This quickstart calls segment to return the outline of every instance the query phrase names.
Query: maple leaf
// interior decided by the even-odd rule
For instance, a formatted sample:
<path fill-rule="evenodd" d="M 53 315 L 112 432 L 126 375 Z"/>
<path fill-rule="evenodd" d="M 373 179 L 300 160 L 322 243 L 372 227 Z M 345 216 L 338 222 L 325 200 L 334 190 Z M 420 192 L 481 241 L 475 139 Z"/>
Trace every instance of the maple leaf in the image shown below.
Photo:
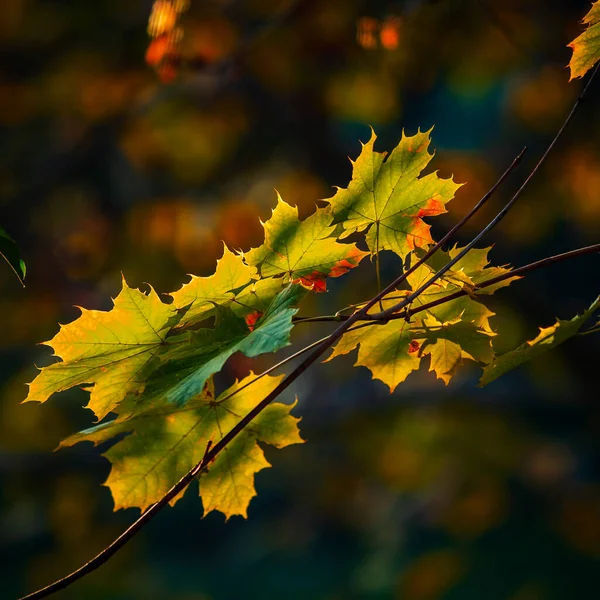
<path fill-rule="evenodd" d="M 258 379 L 252 372 L 248 377 L 236 383 L 215 399 L 212 382 L 208 382 L 204 389 L 184 407 L 179 408 L 165 401 L 136 414 L 115 420 L 78 433 L 64 440 L 59 447 L 70 446 L 79 442 L 90 441 L 96 445 L 123 434 L 130 434 L 112 446 L 104 455 L 113 464 L 109 476 L 105 483 L 111 490 L 116 508 L 138 507 L 143 510 L 158 500 L 187 472 L 202 459 L 209 441 L 215 444 L 229 431 L 263 398 L 274 389 L 284 376 L 265 376 Z M 272 403 L 251 422 L 215 459 L 200 477 L 200 490 L 205 514 L 213 510 L 220 510 L 228 518 L 233 515 L 247 516 L 248 503 L 255 495 L 254 474 L 270 465 L 257 442 L 262 442 L 281 448 L 291 444 L 303 442 L 298 431 L 298 420 L 289 413 L 295 405 Z M 170 501 L 173 505 L 183 494 Z"/>
<path fill-rule="evenodd" d="M 318 209 L 302 222 L 298 217 L 298 209 L 287 204 L 278 193 L 278 202 L 270 219 L 263 224 L 265 231 L 265 244 L 244 254 L 247 263 L 259 269 L 261 277 L 284 276 L 284 280 L 299 283 L 308 289 L 324 291 L 326 277 L 338 277 L 357 265 L 367 253 L 360 250 L 353 244 L 340 243 L 332 236 L 336 228 L 331 225 L 331 215 L 328 210 Z"/>
<path fill-rule="evenodd" d="M 291 285 L 285 289 L 272 301 L 267 310 L 255 323 L 251 332 L 244 318 L 237 316 L 227 307 L 219 307 L 214 328 L 203 328 L 168 338 L 168 343 L 160 354 L 146 367 L 144 385 L 136 392 L 133 411 L 163 400 L 182 407 L 193 397 L 201 392 L 205 384 L 213 374 L 219 372 L 229 357 L 238 351 L 251 358 L 264 353 L 274 352 L 288 345 L 292 323 L 292 318 L 298 309 L 290 308 L 296 301 L 295 286 Z"/>
<path fill-rule="evenodd" d="M 257 272 L 256 268 L 246 265 L 243 261 L 242 257 L 233 253 L 224 244 L 224 252 L 222 258 L 218 260 L 215 273 L 208 277 L 198 277 L 191 274 L 191 281 L 183 285 L 181 289 L 171 294 L 174 306 L 178 308 L 187 308 L 185 315 L 182 317 L 180 325 L 187 325 L 200 322 L 215 314 L 216 307 L 228 305 L 235 297 L 235 293 L 251 283 L 255 277 Z M 270 297 L 271 301 L 275 294 Z M 280 286 L 278 291 L 282 291 Z"/>
<path fill-rule="evenodd" d="M 210 376 L 219 371 L 230 356 L 239 351 L 250 357 L 277 350 L 289 344 L 289 336 L 292 326 L 292 317 L 297 311 L 289 306 L 296 301 L 294 286 L 290 286 L 277 295 L 251 332 L 243 318 L 236 316 L 228 307 L 219 307 L 216 326 L 168 337 L 180 317 L 175 306 L 162 303 L 152 288 L 148 295 L 130 287 L 123 280 L 123 290 L 115 300 L 113 309 L 107 312 L 83 310 L 80 318 L 62 328 L 52 341 L 47 342 L 63 360 L 44 368 L 32 383 L 26 400 L 46 401 L 51 394 L 83 383 L 92 384 L 89 406 L 100 419 L 112 411 L 125 409 L 119 404 L 127 397 L 134 398 L 125 406 L 133 412 L 162 398 L 181 406 L 200 391 Z"/>
<path fill-rule="evenodd" d="M 356 161 L 352 161 L 353 169 L 352 179 L 347 188 L 338 188 L 336 194 L 328 200 L 336 223 L 342 223 L 345 237 L 355 232 L 365 230 L 367 243 L 372 255 L 377 254 L 382 250 L 391 250 L 404 259 L 413 249 L 425 247 L 433 242 L 429 231 L 431 227 L 423 221 L 423 217 L 433 216 L 446 212 L 445 204 L 454 197 L 455 192 L 462 184 L 455 184 L 452 179 L 439 178 L 436 172 L 418 177 L 434 156 L 428 152 L 430 141 L 430 131 L 420 132 L 411 137 L 403 134 L 400 142 L 385 161 L 387 154 L 373 151 L 376 138 L 374 130 L 368 143 L 362 145 L 362 150 Z"/>
<path fill-rule="evenodd" d="M 424 357 L 430 356 L 430 370 L 447 385 L 464 358 L 485 364 L 494 358 L 490 340 L 495 335 L 489 324 L 489 317 L 494 314 L 485 307 L 466 295 L 411 316 L 409 321 L 398 319 L 386 323 L 357 328 L 346 333 L 336 345 L 327 361 L 339 355 L 346 354 L 358 348 L 358 355 L 355 365 L 368 367 L 374 377 L 384 382 L 389 387 L 391 392 L 413 372 L 418 369 Z M 413 306 L 420 306 L 450 293 L 443 283 L 437 282 L 413 302 Z M 413 290 L 430 278 L 434 270 L 423 264 L 406 279 Z M 389 308 L 411 292 L 403 290 L 383 299 L 383 308 Z"/>
<path fill-rule="evenodd" d="M 143 382 L 142 370 L 164 344 L 168 332 L 180 320 L 175 307 L 162 302 L 151 287 L 148 295 L 128 286 L 124 278 L 121 291 L 115 300 L 112 311 L 89 310 L 79 307 L 82 315 L 71 323 L 62 326 L 56 336 L 44 344 L 52 347 L 60 361 L 43 368 L 29 387 L 29 392 L 25 401 L 45 401 L 53 394 L 81 384 L 93 384 L 88 406 L 100 420 L 116 408 L 128 391 L 135 389 Z"/>
<path fill-rule="evenodd" d="M 569 64 L 571 72 L 570 80 L 584 76 L 600 59 L 600 0 L 593 3 L 591 8 L 587 15 L 583 18 L 583 23 L 588 26 L 586 30 L 568 45 L 574 51 Z"/>
<path fill-rule="evenodd" d="M 514 350 L 497 357 L 488 365 L 484 369 L 479 385 L 484 386 L 492 382 L 502 375 L 524 363 L 529 361 L 562 343 L 577 334 L 583 325 L 600 306 L 600 295 L 583 314 L 576 316 L 570 320 L 557 320 L 555 324 L 546 328 L 540 328 L 540 333 L 533 340 L 526 342 Z"/>

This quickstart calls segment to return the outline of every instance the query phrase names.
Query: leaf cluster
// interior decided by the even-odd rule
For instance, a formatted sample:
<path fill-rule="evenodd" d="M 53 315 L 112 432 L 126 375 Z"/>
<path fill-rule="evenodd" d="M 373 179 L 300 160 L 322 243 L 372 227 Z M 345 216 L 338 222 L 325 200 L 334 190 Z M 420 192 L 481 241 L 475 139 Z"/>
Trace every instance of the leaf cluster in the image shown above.
<path fill-rule="evenodd" d="M 492 313 L 480 300 L 518 278 L 507 266 L 490 266 L 487 249 L 452 247 L 443 253 L 434 242 L 427 219 L 442 214 L 462 184 L 426 170 L 432 160 L 430 131 L 403 136 L 390 154 L 375 151 L 375 132 L 352 163 L 352 180 L 302 221 L 297 210 L 280 197 L 264 227 L 264 244 L 245 252 L 226 248 L 211 277 L 196 277 L 162 300 L 151 287 L 147 293 L 129 286 L 125 280 L 110 312 L 81 309 L 81 317 L 66 325 L 48 343 L 58 360 L 42 369 L 30 386 L 27 401 L 46 402 L 53 394 L 80 385 L 90 392 L 89 406 L 100 423 L 63 440 L 61 447 L 85 441 L 96 444 L 118 438 L 105 455 L 113 465 L 107 481 L 117 508 L 137 506 L 144 509 L 158 502 L 193 465 L 203 464 L 199 485 L 205 513 L 217 509 L 227 516 L 244 515 L 254 494 L 254 474 L 268 465 L 259 443 L 280 447 L 302 441 L 290 406 L 269 401 L 281 391 L 281 376 L 252 373 L 219 393 L 214 390 L 213 377 L 237 351 L 251 358 L 289 346 L 294 325 L 328 318 L 296 319 L 297 307 L 309 294 L 327 292 L 327 279 L 346 275 L 367 257 L 375 264 L 378 283 L 381 252 L 393 252 L 406 266 L 401 285 L 391 285 L 378 295 L 379 314 L 372 312 L 373 301 L 342 308 L 331 320 L 341 320 L 344 313 L 353 310 L 348 326 L 321 348 L 333 347 L 327 360 L 356 351 L 356 365 L 365 367 L 392 391 L 425 361 L 435 376 L 447 385 L 465 360 L 482 366 L 481 386 L 576 334 L 599 306 L 599 298 L 581 315 L 545 329 L 533 340 L 502 356 L 494 356 Z M 572 77 L 580 77 L 599 60 L 600 2 L 594 3 L 584 22 L 589 28 L 573 42 Z M 222 445 L 209 466 L 202 462 L 211 445 Z"/>

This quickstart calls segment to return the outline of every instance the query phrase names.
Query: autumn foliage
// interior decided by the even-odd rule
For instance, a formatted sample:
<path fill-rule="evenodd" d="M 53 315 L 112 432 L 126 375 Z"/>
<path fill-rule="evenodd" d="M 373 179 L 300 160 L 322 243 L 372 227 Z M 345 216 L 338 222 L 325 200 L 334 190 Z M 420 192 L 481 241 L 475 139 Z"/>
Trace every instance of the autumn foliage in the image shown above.
<path fill-rule="evenodd" d="M 252 374 L 220 393 L 214 391 L 213 377 L 237 351 L 250 358 L 288 346 L 297 308 L 307 294 L 325 292 L 328 278 L 345 276 L 369 255 L 378 265 L 380 252 L 392 252 L 408 264 L 416 264 L 433 242 L 426 219 L 442 213 L 461 185 L 432 173 L 420 175 L 434 156 L 429 152 L 430 131 L 404 136 L 390 155 L 375 151 L 375 132 L 354 163 L 352 181 L 304 220 L 279 195 L 271 217 L 264 223 L 265 243 L 248 251 L 233 252 L 226 246 L 213 276 L 194 277 L 164 301 L 150 288 L 146 293 L 128 286 L 125 280 L 110 312 L 82 310 L 82 315 L 47 342 L 60 360 L 44 368 L 30 386 L 27 400 L 44 402 L 53 394 L 80 384 L 90 391 L 89 405 L 101 424 L 66 438 L 61 447 L 89 440 L 97 444 L 126 433 L 105 455 L 113 465 L 106 484 L 111 489 L 116 508 L 137 506 L 143 510 L 161 499 L 180 477 L 201 460 L 208 442 L 216 443 L 276 386 L 282 377 Z M 481 301 L 480 295 L 490 294 L 518 278 L 507 276 L 497 284 L 476 290 L 484 282 L 510 274 L 510 268 L 490 266 L 487 249 L 472 250 L 410 304 L 415 316 L 361 325 L 345 333 L 326 360 L 358 350 L 356 365 L 368 368 L 373 377 L 385 383 L 391 392 L 426 360 L 435 376 L 447 384 L 466 360 L 484 366 L 483 385 L 539 352 L 575 334 L 598 306 L 598 300 L 580 317 L 545 330 L 536 340 L 508 355 L 495 357 L 491 342 L 496 333 L 489 319 L 493 314 Z M 221 454 L 199 480 L 204 511 L 219 510 L 227 516 L 244 515 L 254 494 L 254 473 L 268 466 L 257 441 L 280 447 L 303 441 L 289 406 L 274 402 Z M 461 247 L 432 255 L 407 277 L 407 287 L 389 292 L 379 303 L 382 310 L 392 307 L 431 278 L 442 265 L 459 257 Z"/>

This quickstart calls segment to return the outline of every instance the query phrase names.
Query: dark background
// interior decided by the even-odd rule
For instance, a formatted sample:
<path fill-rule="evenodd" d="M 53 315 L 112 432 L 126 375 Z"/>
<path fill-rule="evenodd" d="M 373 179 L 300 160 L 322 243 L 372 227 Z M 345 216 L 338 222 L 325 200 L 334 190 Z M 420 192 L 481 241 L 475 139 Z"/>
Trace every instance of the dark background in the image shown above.
<path fill-rule="evenodd" d="M 27 287 L 22 290 L 8 267 L 0 265 L 0 598 L 12 598 L 50 582 L 91 558 L 137 517 L 135 509 L 113 513 L 110 492 L 102 486 L 110 465 L 87 444 L 53 453 L 61 438 L 92 423 L 85 392 L 71 390 L 43 404 L 21 404 L 37 364 L 48 364 L 50 351 L 37 345 L 79 314 L 74 305 L 106 310 L 119 289 L 121 271 L 132 285 L 152 284 L 160 293 L 177 290 L 189 274 L 210 275 L 225 242 L 245 250 L 262 242 L 259 218 L 268 219 L 277 191 L 305 215 L 350 179 L 350 162 L 374 126 L 380 150 L 391 150 L 402 134 L 433 126 L 434 169 L 467 183 L 449 205 L 449 214 L 433 220 L 437 237 L 469 209 L 526 144 L 530 148 L 523 165 L 460 239 L 467 240 L 500 206 L 531 168 L 572 106 L 583 82 L 568 83 L 569 42 L 578 35 L 590 2 L 539 0 L 419 0 L 364 2 L 349 0 L 194 0 L 179 22 L 184 32 L 174 81 L 145 65 L 150 0 L 78 2 L 42 0 L 2 0 L 0 24 L 0 224 L 18 241 L 28 266 Z M 274 468 L 259 473 L 248 520 L 212 513 L 204 520 L 195 485 L 175 508 L 168 508 L 108 564 L 55 598 L 181 600 L 256 598 L 262 599 L 555 600 L 594 598 L 600 594 L 600 494 L 597 335 L 576 338 L 482 390 L 477 387 L 478 369 L 468 366 L 446 387 L 423 368 L 391 395 L 349 356 L 312 369 L 294 387 L 305 445 L 265 451 Z M 517 265 L 598 241 L 600 226 L 600 81 L 546 165 L 506 220 L 488 237 L 494 263 Z M 500 334 L 494 345 L 503 352 L 536 335 L 537 327 L 581 312 L 597 294 L 598 258 L 589 257 L 534 273 L 489 300 Z M 307 306 L 305 314 L 323 314 L 364 298 L 376 288 L 372 271 L 366 263 Z M 272 356 L 251 362 L 238 356 L 227 364 L 229 378 L 268 367 Z M 329 325 L 297 330 L 298 345 L 326 335 Z M 386 281 L 393 277 L 396 263 L 383 264 Z"/>

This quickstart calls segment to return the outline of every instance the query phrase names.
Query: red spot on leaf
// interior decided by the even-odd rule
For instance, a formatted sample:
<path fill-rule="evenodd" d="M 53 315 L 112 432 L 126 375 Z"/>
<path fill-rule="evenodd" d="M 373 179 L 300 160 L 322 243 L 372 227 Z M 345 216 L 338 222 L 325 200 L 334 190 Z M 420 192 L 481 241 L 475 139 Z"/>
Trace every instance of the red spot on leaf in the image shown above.
<path fill-rule="evenodd" d="M 427 148 L 429 144 L 429 139 L 426 138 L 416 150 L 417 153 L 420 153 L 427 149 Z"/>
<path fill-rule="evenodd" d="M 253 331 L 255 327 L 256 322 L 262 317 L 263 313 L 259 311 L 255 311 L 245 316 L 244 319 L 250 331 Z"/>
<path fill-rule="evenodd" d="M 357 248 L 350 248 L 345 258 L 340 260 L 331 267 L 328 273 L 322 273 L 315 270 L 312 273 L 298 277 L 291 282 L 296 283 L 310 290 L 319 293 L 326 292 L 326 277 L 339 277 L 358 265 L 358 263 L 369 253 L 361 251 Z"/>
<path fill-rule="evenodd" d="M 413 354 L 417 353 L 420 349 L 420 345 L 418 341 L 414 340 L 412 340 L 409 344 L 408 354 Z"/>
<path fill-rule="evenodd" d="M 308 289 L 317 293 L 321 293 L 326 291 L 326 283 L 324 274 L 314 271 L 307 275 L 299 277 L 291 282 L 299 284 Z"/>

